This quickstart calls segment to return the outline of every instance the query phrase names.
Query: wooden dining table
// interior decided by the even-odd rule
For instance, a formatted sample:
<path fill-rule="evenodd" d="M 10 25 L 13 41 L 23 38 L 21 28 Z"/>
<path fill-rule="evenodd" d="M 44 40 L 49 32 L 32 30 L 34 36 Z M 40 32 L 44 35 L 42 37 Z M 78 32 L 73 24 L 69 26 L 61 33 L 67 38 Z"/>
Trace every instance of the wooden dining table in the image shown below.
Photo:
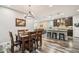
<path fill-rule="evenodd" d="M 31 42 L 29 41 L 30 39 L 30 35 L 26 33 L 35 32 L 33 31 L 28 31 L 22 35 L 18 35 L 19 39 L 20 42 L 21 40 L 21 50 L 24 54 L 25 50 L 25 45 L 27 41 L 29 42 L 29 46 L 27 47 L 32 48 L 30 46 Z M 42 45 L 42 40 L 40 40 L 40 44 Z"/>
<path fill-rule="evenodd" d="M 21 49 L 23 53 L 25 50 L 25 42 L 30 40 L 28 39 L 30 38 L 26 39 L 28 35 L 22 35 L 24 36 L 20 36 L 21 45 Z"/>
<path fill-rule="evenodd" d="M 25 52 L 25 45 L 27 41 L 29 46 L 27 47 L 30 48 L 30 43 L 31 45 L 30 41 L 30 37 L 29 33 L 34 31 L 27 31 L 27 32 L 22 34 L 22 36 L 20 33 L 19 38 L 19 39 L 21 43 L 21 48 L 22 52 Z M 30 52 L 30 49 L 29 50 Z"/>

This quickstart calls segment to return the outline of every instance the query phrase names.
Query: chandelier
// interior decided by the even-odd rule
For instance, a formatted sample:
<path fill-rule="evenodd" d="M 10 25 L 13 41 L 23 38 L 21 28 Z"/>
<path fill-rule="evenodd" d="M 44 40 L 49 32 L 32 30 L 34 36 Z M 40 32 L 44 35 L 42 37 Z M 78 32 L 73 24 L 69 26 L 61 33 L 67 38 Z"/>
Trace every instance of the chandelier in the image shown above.
<path fill-rule="evenodd" d="M 35 18 L 31 11 L 31 5 L 28 5 L 28 8 L 26 13 L 24 17 L 25 19 L 28 18 Z"/>

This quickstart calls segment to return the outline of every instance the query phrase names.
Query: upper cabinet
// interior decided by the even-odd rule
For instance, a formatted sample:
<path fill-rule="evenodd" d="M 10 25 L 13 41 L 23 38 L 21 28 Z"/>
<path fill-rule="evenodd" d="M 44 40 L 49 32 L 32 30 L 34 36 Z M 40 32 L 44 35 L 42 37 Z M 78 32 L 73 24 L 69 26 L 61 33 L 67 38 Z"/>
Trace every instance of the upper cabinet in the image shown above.
<path fill-rule="evenodd" d="M 73 18 L 71 17 L 69 17 L 65 19 L 65 25 L 68 26 L 73 26 Z"/>
<path fill-rule="evenodd" d="M 65 17 L 67 18 L 63 18 L 55 19 L 53 21 L 53 25 L 59 27 L 60 25 L 69 26 L 73 26 L 73 18 L 71 17 Z"/>
<path fill-rule="evenodd" d="M 56 26 L 57 26 L 57 19 L 53 20 L 53 25 Z"/>

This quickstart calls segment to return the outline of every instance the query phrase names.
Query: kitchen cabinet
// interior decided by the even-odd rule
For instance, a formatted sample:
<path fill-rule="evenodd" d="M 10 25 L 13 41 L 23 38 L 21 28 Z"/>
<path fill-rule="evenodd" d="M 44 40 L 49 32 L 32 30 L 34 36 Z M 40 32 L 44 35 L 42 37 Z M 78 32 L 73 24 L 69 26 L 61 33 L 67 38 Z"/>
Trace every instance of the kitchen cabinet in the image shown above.
<path fill-rule="evenodd" d="M 54 19 L 53 22 L 54 27 L 57 26 L 57 27 L 61 25 L 59 24 L 67 26 L 73 26 L 73 18 L 71 17 L 68 17 L 64 18 Z M 59 22 L 58 23 L 58 21 L 59 21 Z"/>
<path fill-rule="evenodd" d="M 54 19 L 53 22 L 53 26 L 57 26 L 58 28 L 59 24 L 57 21 L 59 19 Z"/>
<path fill-rule="evenodd" d="M 68 26 L 73 26 L 73 21 L 72 17 L 69 17 L 65 19 L 65 25 Z"/>
<path fill-rule="evenodd" d="M 68 30 L 67 33 L 67 35 L 72 37 L 73 35 L 73 30 Z"/>
<path fill-rule="evenodd" d="M 57 19 L 53 20 L 53 25 L 56 26 L 57 26 L 57 20 L 55 20 Z"/>

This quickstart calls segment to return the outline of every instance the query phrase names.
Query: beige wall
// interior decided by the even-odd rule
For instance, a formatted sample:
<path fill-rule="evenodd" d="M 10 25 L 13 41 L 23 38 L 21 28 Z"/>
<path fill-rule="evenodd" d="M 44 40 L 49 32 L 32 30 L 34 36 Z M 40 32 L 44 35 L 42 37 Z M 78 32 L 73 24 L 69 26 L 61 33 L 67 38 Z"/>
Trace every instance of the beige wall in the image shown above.
<path fill-rule="evenodd" d="M 48 24 L 48 22 L 46 21 L 42 21 L 40 22 L 36 22 L 34 28 L 41 28 L 46 29 Z"/>

